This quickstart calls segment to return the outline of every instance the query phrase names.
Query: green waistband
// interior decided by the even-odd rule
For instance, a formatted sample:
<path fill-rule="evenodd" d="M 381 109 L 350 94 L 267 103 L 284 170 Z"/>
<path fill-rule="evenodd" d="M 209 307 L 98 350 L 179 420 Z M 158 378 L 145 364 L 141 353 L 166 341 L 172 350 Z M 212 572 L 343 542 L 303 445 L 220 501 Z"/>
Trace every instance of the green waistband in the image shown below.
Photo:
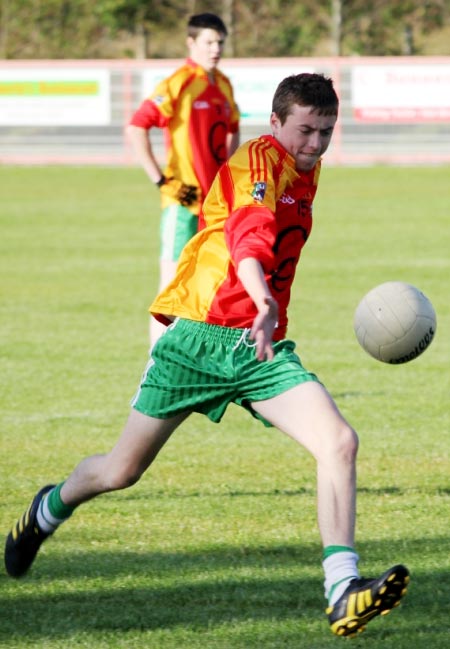
<path fill-rule="evenodd" d="M 232 328 L 203 322 L 184 319 L 179 319 L 175 320 L 171 327 L 176 327 L 178 331 L 184 332 L 188 335 L 202 338 L 206 338 L 209 340 L 216 340 L 226 344 L 233 344 L 238 342 L 240 338 L 250 333 L 250 329 L 240 328 Z"/>

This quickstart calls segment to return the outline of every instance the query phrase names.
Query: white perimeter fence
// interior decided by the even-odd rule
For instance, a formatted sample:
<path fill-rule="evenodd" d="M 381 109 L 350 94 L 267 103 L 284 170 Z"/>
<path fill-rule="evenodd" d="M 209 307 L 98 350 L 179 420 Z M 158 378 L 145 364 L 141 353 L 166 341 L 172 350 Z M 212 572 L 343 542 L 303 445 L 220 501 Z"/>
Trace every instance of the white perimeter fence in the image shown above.
<path fill-rule="evenodd" d="M 242 114 L 242 140 L 267 132 L 273 94 L 278 83 L 287 75 L 302 72 L 320 72 L 332 77 L 341 101 L 340 115 L 332 144 L 327 155 L 327 163 L 337 165 L 384 164 L 450 164 L 450 57 L 343 57 L 338 58 L 224 59 L 220 68 L 231 77 Z M 154 60 L 133 60 L 59 61 L 0 61 L 0 164 L 76 164 L 133 165 L 135 161 L 123 131 L 134 111 L 158 81 L 180 65 L 181 60 Z M 151 135 L 158 157 L 163 160 L 163 136 L 156 128 Z"/>

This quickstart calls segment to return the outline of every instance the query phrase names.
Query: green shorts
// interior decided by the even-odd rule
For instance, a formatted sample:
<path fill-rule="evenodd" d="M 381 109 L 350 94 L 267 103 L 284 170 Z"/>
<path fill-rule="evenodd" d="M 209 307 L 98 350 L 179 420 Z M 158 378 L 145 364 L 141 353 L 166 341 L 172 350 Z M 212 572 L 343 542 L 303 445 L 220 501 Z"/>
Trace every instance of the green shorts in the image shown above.
<path fill-rule="evenodd" d="M 168 261 L 178 261 L 180 255 L 183 248 L 190 239 L 197 233 L 198 227 L 198 216 L 185 207 L 179 204 L 173 204 L 163 210 L 161 216 L 160 232 L 161 248 L 160 259 Z"/>
<path fill-rule="evenodd" d="M 253 402 L 272 398 L 305 381 L 318 381 L 317 376 L 304 369 L 299 358 L 294 351 L 295 343 L 287 339 L 274 343 L 275 358 L 269 361 L 260 361 L 256 358 L 254 344 L 248 339 L 249 329 L 235 329 L 180 319 L 170 325 L 154 346 L 150 360 L 146 368 L 139 388 L 131 403 L 132 407 L 146 415 L 164 419 L 186 412 L 204 413 L 213 423 L 220 421 L 229 403 L 234 403 L 243 407 L 267 426 L 272 426 L 250 407 Z"/>

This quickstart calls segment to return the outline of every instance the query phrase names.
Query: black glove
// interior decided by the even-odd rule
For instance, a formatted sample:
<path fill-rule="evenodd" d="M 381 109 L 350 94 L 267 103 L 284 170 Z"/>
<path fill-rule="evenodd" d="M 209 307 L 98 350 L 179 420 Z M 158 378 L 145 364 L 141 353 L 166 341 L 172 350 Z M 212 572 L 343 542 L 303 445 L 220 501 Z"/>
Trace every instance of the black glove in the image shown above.
<path fill-rule="evenodd" d="M 173 178 L 165 178 L 164 175 L 157 184 L 161 192 L 178 201 L 181 205 L 186 206 L 192 205 L 194 203 L 198 200 L 198 188 L 193 185 L 188 185 L 177 179 Z"/>

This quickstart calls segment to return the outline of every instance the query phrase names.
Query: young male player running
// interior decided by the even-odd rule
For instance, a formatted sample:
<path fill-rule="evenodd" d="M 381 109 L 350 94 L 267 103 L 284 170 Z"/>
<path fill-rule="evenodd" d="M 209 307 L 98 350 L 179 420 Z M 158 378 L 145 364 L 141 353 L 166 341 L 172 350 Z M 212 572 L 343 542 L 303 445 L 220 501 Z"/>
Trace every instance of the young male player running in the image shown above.
<path fill-rule="evenodd" d="M 218 423 L 230 401 L 238 404 L 267 425 L 274 425 L 310 451 L 317 461 L 318 521 L 322 542 L 328 617 L 333 633 L 350 636 L 363 629 L 368 621 L 398 605 L 409 580 L 407 568 L 398 564 L 376 579 L 360 578 L 357 567 L 358 556 L 354 548 L 357 437 L 318 378 L 303 367 L 291 341 L 285 338 L 288 323 L 287 310 L 295 268 L 312 226 L 312 204 L 317 187 L 322 154 L 327 150 L 337 117 L 338 101 L 331 80 L 317 74 L 302 74 L 285 78 L 275 92 L 270 122 L 273 133 L 247 142 L 221 168 L 203 205 L 204 228 L 185 246 L 174 281 L 155 298 L 150 311 L 169 326 L 155 346 L 121 438 L 109 453 L 84 459 L 63 484 L 43 488 L 7 537 L 5 554 L 6 570 L 16 578 L 27 572 L 41 544 L 80 504 L 104 492 L 125 488 L 138 481 L 173 432 L 192 412 L 202 413 Z"/>
<path fill-rule="evenodd" d="M 198 231 L 198 215 L 203 201 L 220 166 L 236 149 L 239 144 L 239 112 L 235 102 L 230 81 L 217 67 L 222 56 L 227 30 L 221 18 L 212 13 L 203 13 L 190 17 L 187 27 L 187 43 L 189 55 L 185 63 L 170 76 L 158 84 L 150 97 L 143 102 L 132 118 L 127 132 L 139 160 L 148 176 L 160 189 L 162 209 L 160 231 L 161 242 L 160 261 L 160 291 L 173 278 L 180 253 L 185 244 Z M 165 129 L 167 149 L 167 165 L 163 173 L 155 157 L 149 138 L 149 130 L 155 127 Z M 154 344 L 165 328 L 152 318 L 150 324 L 150 345 Z"/>

